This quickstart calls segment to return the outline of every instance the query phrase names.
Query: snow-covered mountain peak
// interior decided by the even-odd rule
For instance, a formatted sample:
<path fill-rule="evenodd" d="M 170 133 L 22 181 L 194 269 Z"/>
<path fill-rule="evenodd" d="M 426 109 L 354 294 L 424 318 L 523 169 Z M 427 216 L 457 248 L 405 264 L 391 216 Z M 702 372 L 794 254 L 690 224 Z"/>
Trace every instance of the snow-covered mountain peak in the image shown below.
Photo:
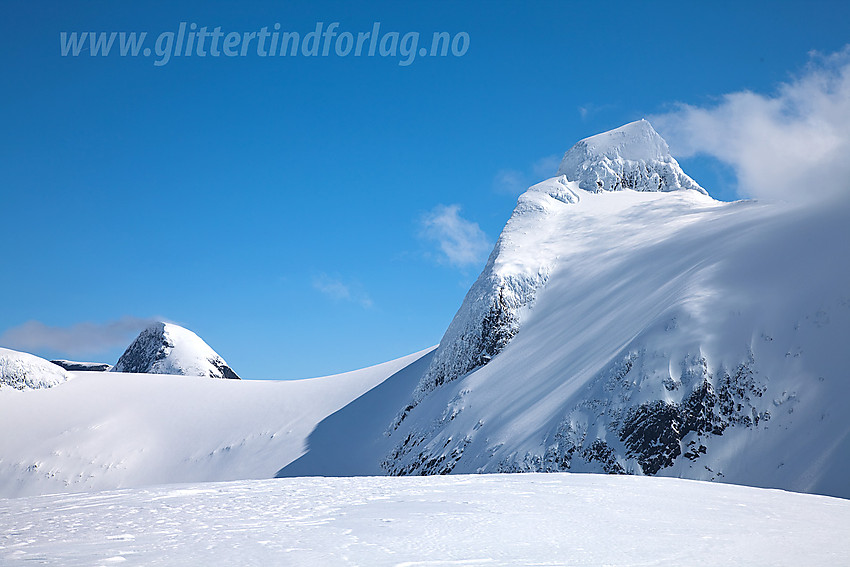
<path fill-rule="evenodd" d="M 593 228 L 598 234 L 607 229 L 619 210 L 641 201 L 650 204 L 655 202 L 651 195 L 622 194 L 616 199 L 607 199 L 598 193 L 627 190 L 643 192 L 666 192 L 689 189 L 694 192 L 685 192 L 656 201 L 658 207 L 694 202 L 702 206 L 715 204 L 705 190 L 684 173 L 670 153 L 667 144 L 646 120 L 640 120 L 579 141 L 565 155 L 557 175 L 532 186 L 518 198 L 517 205 L 500 236 L 483 271 L 470 290 L 443 338 L 411 401 L 398 415 L 392 426 L 397 427 L 405 417 L 430 391 L 486 364 L 512 340 L 531 308 L 538 290 L 544 286 L 563 253 L 561 242 L 567 228 L 571 229 L 591 219 L 603 218 L 602 227 Z M 622 239 L 625 234 L 615 230 L 606 243 Z M 584 247 L 585 238 L 573 238 L 570 247 Z"/>
<path fill-rule="evenodd" d="M 46 360 L 31 354 L 15 351 L 10 349 L 0 348 L 0 390 L 9 387 L 19 390 L 49 388 L 67 380 L 71 377 L 64 369 Z"/>
<path fill-rule="evenodd" d="M 214 378 L 239 379 L 239 377 L 213 349 L 197 335 L 191 331 L 176 324 L 159 322 L 144 329 L 119 359 L 112 371 L 119 372 L 186 375 L 195 376 L 207 376 Z"/>
<path fill-rule="evenodd" d="M 671 155 L 668 145 L 647 120 L 643 119 L 609 131 L 586 138 L 575 144 L 563 157 L 557 175 L 564 175 L 568 180 L 577 182 L 580 188 L 590 192 L 611 191 L 630 189 L 641 191 L 670 191 L 688 189 L 706 193 L 696 182 L 684 173 L 678 163 Z"/>
<path fill-rule="evenodd" d="M 576 146 L 584 145 L 590 154 L 606 156 L 612 159 L 621 158 L 634 161 L 648 161 L 656 159 L 662 159 L 670 154 L 668 145 L 647 120 L 641 119 L 612 130 L 588 137 L 578 142 Z"/>

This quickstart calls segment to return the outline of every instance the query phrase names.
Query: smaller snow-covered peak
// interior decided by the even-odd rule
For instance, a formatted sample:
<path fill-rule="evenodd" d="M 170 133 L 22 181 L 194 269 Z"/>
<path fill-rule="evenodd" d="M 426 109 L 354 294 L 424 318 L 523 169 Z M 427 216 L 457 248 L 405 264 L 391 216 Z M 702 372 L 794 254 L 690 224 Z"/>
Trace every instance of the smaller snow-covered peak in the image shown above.
<path fill-rule="evenodd" d="M 44 359 L 30 354 L 3 348 L 0 348 L 0 389 L 8 387 L 21 390 L 48 388 L 64 382 L 70 378 L 69 374 L 62 368 Z"/>
<path fill-rule="evenodd" d="M 185 375 L 194 376 L 207 376 L 213 378 L 238 379 L 240 378 L 211 347 L 192 331 L 175 324 L 158 322 L 143 330 L 119 359 L 112 371 L 117 372 Z"/>
<path fill-rule="evenodd" d="M 667 144 L 647 120 L 643 119 L 609 131 L 586 138 L 575 144 L 563 157 L 557 175 L 565 175 L 568 180 L 577 182 L 580 188 L 590 192 L 613 191 L 628 189 L 643 191 L 669 191 L 689 189 L 706 194 L 705 190 L 686 174 L 671 155 Z"/>

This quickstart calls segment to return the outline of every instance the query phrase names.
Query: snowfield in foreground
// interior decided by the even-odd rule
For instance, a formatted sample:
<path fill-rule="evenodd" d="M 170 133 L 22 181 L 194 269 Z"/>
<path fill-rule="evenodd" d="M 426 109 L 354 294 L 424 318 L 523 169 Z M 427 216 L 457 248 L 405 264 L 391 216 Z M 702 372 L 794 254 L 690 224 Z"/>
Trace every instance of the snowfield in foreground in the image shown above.
<path fill-rule="evenodd" d="M 69 566 L 118 565 L 489 565 L 850 565 L 849 501 L 833 498 L 678 479 L 555 473 L 417 477 L 305 478 L 171 486 L 86 494 L 41 496 L 0 501 L 0 515 L 3 519 L 0 560 L 5 565 L 39 563 Z"/>

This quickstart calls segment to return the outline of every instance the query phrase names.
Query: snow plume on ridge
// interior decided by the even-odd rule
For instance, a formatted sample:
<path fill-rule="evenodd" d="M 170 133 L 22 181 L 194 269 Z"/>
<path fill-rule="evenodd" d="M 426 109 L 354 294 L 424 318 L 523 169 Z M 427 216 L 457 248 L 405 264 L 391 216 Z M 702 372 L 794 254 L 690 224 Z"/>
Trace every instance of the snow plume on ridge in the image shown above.
<path fill-rule="evenodd" d="M 467 220 L 460 215 L 461 205 L 453 204 L 448 206 L 439 205 L 424 216 L 421 222 L 423 238 L 434 241 L 438 244 L 443 259 L 453 266 L 462 268 L 472 265 L 476 265 L 486 257 L 489 246 L 488 239 L 477 223 Z"/>
<path fill-rule="evenodd" d="M 68 326 L 51 326 L 38 321 L 32 320 L 6 330 L 0 336 L 0 344 L 10 348 L 28 351 L 50 351 L 63 353 L 75 357 L 99 354 L 110 349 L 124 345 L 130 337 L 154 322 L 154 319 L 125 316 L 119 319 L 103 323 L 83 322 Z"/>
<path fill-rule="evenodd" d="M 804 72 L 789 82 L 780 85 L 774 94 L 767 95 L 746 91 L 725 94 L 716 105 L 704 107 L 682 104 L 672 112 L 650 117 L 665 135 L 681 157 L 706 154 L 732 166 L 738 178 L 738 189 L 741 196 L 804 202 L 848 193 L 847 179 L 850 175 L 850 126 L 850 45 L 841 51 L 830 55 L 813 53 Z"/>
<path fill-rule="evenodd" d="M 111 371 L 118 372 L 185 375 L 194 376 L 207 376 L 212 378 L 239 379 L 239 377 L 214 350 L 192 331 L 174 324 L 158 322 L 145 329 L 126 350 Z"/>

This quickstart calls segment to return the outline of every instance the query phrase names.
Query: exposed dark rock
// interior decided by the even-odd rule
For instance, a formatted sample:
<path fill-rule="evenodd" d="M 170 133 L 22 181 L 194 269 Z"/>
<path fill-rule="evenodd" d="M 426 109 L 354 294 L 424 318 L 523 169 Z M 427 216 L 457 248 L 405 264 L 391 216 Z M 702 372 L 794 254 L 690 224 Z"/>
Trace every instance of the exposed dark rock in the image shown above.
<path fill-rule="evenodd" d="M 223 358 L 214 351 L 195 333 L 177 325 L 168 323 L 156 323 L 143 330 L 119 359 L 112 371 L 118 372 L 189 375 L 226 379 L 239 379 L 238 375 L 227 365 Z"/>
<path fill-rule="evenodd" d="M 58 359 L 56 360 L 51 360 L 50 362 L 63 368 L 70 371 L 93 371 L 104 372 L 109 371 L 112 367 L 112 365 L 105 363 L 79 362 Z"/>
<path fill-rule="evenodd" d="M 620 433 L 620 438 L 627 448 L 627 456 L 636 458 L 643 472 L 650 475 L 657 473 L 660 469 L 670 466 L 681 453 L 680 445 L 683 415 L 679 407 L 674 404 L 658 401 L 644 404 L 630 411 Z"/>
<path fill-rule="evenodd" d="M 616 453 L 604 440 L 596 439 L 586 448 L 582 452 L 582 457 L 588 462 L 598 462 L 602 467 L 603 471 L 609 474 L 625 474 L 625 469 L 618 463 Z"/>

